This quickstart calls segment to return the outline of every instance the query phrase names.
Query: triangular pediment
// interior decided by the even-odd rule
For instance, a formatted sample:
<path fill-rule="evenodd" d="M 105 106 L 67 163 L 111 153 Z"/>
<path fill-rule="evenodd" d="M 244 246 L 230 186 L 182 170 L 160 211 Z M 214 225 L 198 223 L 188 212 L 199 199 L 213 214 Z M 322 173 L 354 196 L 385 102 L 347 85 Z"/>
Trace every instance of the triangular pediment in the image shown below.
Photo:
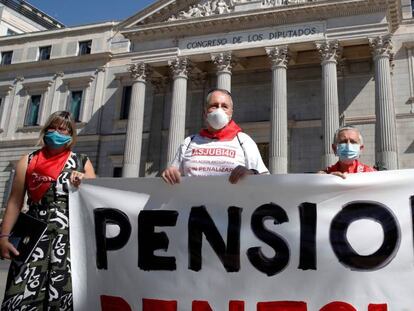
<path fill-rule="evenodd" d="M 138 26 L 166 22 L 180 20 L 186 20 L 208 18 L 210 17 L 246 11 L 263 10 L 278 7 L 284 7 L 290 5 L 296 5 L 310 2 L 310 0 L 160 0 L 155 2 L 141 11 L 120 23 L 119 28 L 126 30 Z"/>
<path fill-rule="evenodd" d="M 159 0 L 119 24 L 117 28 L 126 38 L 137 40 L 154 40 L 174 37 L 193 36 L 213 33 L 226 32 L 287 24 L 301 23 L 332 18 L 334 16 L 344 16 L 374 13 L 379 10 L 388 15 L 389 31 L 393 32 L 397 29 L 401 19 L 400 0 Z"/>

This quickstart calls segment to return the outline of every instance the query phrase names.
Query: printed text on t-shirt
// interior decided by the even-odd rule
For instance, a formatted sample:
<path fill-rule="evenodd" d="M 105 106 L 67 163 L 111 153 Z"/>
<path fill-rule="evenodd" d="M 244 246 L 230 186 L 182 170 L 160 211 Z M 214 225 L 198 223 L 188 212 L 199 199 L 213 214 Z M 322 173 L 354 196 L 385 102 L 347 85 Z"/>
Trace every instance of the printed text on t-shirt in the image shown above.
<path fill-rule="evenodd" d="M 235 158 L 236 154 L 236 151 L 234 150 L 223 148 L 196 148 L 192 150 L 192 156 L 221 156 L 226 157 Z"/>

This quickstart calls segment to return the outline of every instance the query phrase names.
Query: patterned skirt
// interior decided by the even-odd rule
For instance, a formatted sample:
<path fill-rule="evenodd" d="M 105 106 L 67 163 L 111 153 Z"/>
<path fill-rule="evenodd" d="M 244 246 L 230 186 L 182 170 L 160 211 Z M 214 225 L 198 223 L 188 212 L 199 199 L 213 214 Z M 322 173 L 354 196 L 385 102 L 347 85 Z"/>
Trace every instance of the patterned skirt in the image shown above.
<path fill-rule="evenodd" d="M 70 264 L 69 225 L 68 205 L 66 201 L 53 202 L 46 206 L 36 205 L 31 206 L 28 213 L 32 216 L 44 221 L 48 224 L 46 232 L 40 240 L 36 248 L 27 263 L 19 265 L 12 261 L 8 275 L 5 294 L 1 310 L 19 310 L 23 311 L 36 310 L 73 310 L 71 273 Z"/>

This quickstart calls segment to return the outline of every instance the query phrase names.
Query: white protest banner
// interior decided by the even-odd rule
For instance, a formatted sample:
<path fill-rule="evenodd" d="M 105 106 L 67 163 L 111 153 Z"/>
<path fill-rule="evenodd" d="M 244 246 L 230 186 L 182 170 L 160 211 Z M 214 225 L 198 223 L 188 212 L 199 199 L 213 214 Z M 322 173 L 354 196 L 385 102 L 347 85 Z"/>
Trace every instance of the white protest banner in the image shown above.
<path fill-rule="evenodd" d="M 137 310 L 152 311 L 187 310 L 240 311 L 244 310 L 275 311 L 349 311 L 403 311 L 414 310 L 414 265 L 413 240 L 414 170 L 402 170 L 349 175 L 345 180 L 331 175 L 302 174 L 263 176 L 249 176 L 236 185 L 230 184 L 225 177 L 183 178 L 180 185 L 170 186 L 158 178 L 124 179 L 99 179 L 86 182 L 77 192 L 70 194 L 71 251 L 75 310 Z"/>

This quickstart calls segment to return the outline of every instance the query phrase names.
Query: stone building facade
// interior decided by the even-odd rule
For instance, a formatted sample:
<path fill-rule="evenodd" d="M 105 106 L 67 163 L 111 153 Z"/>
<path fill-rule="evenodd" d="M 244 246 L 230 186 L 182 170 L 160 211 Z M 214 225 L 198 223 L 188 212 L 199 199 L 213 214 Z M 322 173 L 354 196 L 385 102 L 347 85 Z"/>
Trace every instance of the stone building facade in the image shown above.
<path fill-rule="evenodd" d="M 412 3 L 408 0 L 315 0 L 160 0 L 123 21 L 53 29 L 0 38 L 0 54 L 12 51 L 11 62 L 0 67 L 0 205 L 4 205 L 16 161 L 25 153 L 34 150 L 41 126 L 51 112 L 64 109 L 73 111 L 80 136 L 75 150 L 89 154 L 99 176 L 157 176 L 172 158 L 178 146 L 186 135 L 197 132 L 203 125 L 203 100 L 209 89 L 217 87 L 231 90 L 235 104 L 234 118 L 258 144 L 266 162 L 273 173 L 291 173 L 314 172 L 336 161 L 331 149 L 333 134 L 339 125 L 354 125 L 360 128 L 364 136 L 365 149 L 361 161 L 392 169 L 414 168 L 414 24 Z"/>

